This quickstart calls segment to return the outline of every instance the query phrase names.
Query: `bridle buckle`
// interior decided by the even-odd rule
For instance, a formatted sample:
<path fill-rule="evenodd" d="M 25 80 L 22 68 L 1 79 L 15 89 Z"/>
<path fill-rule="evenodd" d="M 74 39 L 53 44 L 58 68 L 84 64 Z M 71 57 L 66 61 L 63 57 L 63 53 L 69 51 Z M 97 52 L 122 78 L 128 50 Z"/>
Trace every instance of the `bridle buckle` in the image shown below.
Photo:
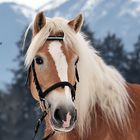
<path fill-rule="evenodd" d="M 40 106 L 43 111 L 47 111 L 48 113 L 50 106 L 48 102 L 47 102 L 45 98 L 40 98 Z"/>

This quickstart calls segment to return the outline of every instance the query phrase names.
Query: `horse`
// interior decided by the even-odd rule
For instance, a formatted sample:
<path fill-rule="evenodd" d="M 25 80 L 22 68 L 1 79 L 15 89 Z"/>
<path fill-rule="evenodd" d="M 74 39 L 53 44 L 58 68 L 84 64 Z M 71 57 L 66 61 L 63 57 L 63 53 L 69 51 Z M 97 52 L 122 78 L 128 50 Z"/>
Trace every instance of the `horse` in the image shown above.
<path fill-rule="evenodd" d="M 83 24 L 84 18 L 82 14 L 80 14 L 70 21 L 60 17 L 47 18 L 42 11 L 38 13 L 33 21 L 33 36 L 25 57 L 25 66 L 28 71 L 28 80 L 29 88 L 34 99 L 38 101 L 42 111 L 49 109 L 48 110 L 48 116 L 45 117 L 45 123 L 47 126 L 44 132 L 44 138 L 53 129 L 56 133 L 49 139 L 54 140 L 139 140 L 140 134 L 140 85 L 128 83 L 124 78 L 113 66 L 107 65 L 101 57 L 98 51 L 97 51 L 91 46 L 89 41 L 85 39 L 85 35 L 80 31 Z"/>

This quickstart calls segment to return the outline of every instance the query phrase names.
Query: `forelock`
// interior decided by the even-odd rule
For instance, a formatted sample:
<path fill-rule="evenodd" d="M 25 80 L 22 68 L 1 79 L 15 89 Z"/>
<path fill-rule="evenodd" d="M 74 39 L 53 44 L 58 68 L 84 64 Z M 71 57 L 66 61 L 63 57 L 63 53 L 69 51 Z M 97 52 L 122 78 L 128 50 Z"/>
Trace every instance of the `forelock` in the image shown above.
<path fill-rule="evenodd" d="M 49 35 L 53 32 L 53 33 L 62 32 L 64 33 L 64 40 L 63 40 L 65 44 L 70 44 L 70 41 L 69 40 L 73 33 L 71 29 L 67 26 L 67 21 L 61 18 L 55 18 L 51 19 L 47 19 L 47 24 L 34 36 L 30 45 L 26 53 L 25 58 L 25 67 L 28 69 L 30 66 L 36 54 L 41 47 L 43 47 L 43 46 Z"/>

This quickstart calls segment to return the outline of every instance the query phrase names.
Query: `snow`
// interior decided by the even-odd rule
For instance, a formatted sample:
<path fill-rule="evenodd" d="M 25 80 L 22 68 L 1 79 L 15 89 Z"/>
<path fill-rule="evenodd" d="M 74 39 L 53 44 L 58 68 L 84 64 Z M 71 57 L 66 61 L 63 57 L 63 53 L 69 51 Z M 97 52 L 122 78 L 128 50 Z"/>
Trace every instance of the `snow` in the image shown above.
<path fill-rule="evenodd" d="M 20 5 L 25 5 L 33 9 L 37 9 L 38 8 L 44 4 L 46 3 L 46 4 L 52 1 L 50 0 L 0 0 L 0 3 L 9 2 L 9 3 L 13 2 Z"/>

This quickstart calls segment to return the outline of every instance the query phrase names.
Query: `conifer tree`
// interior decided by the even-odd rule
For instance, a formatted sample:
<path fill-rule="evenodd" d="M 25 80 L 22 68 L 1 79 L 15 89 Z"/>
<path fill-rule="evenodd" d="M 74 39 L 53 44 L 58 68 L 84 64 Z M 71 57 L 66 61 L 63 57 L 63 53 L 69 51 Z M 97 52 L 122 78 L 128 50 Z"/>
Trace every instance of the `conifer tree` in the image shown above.
<path fill-rule="evenodd" d="M 104 60 L 105 60 L 107 64 L 111 65 L 118 69 L 125 77 L 126 75 L 126 71 L 128 68 L 127 57 L 127 53 L 124 49 L 124 47 L 120 38 L 117 38 L 115 34 L 110 34 L 110 33 L 102 40 L 104 41 L 100 41 L 97 45 L 98 46 L 96 46 Z"/>
<path fill-rule="evenodd" d="M 137 42 L 134 44 L 134 48 L 133 53 L 132 51 L 129 55 L 129 69 L 127 74 L 128 76 L 128 80 L 131 82 L 135 82 L 140 83 L 140 36 L 139 34 Z"/>

